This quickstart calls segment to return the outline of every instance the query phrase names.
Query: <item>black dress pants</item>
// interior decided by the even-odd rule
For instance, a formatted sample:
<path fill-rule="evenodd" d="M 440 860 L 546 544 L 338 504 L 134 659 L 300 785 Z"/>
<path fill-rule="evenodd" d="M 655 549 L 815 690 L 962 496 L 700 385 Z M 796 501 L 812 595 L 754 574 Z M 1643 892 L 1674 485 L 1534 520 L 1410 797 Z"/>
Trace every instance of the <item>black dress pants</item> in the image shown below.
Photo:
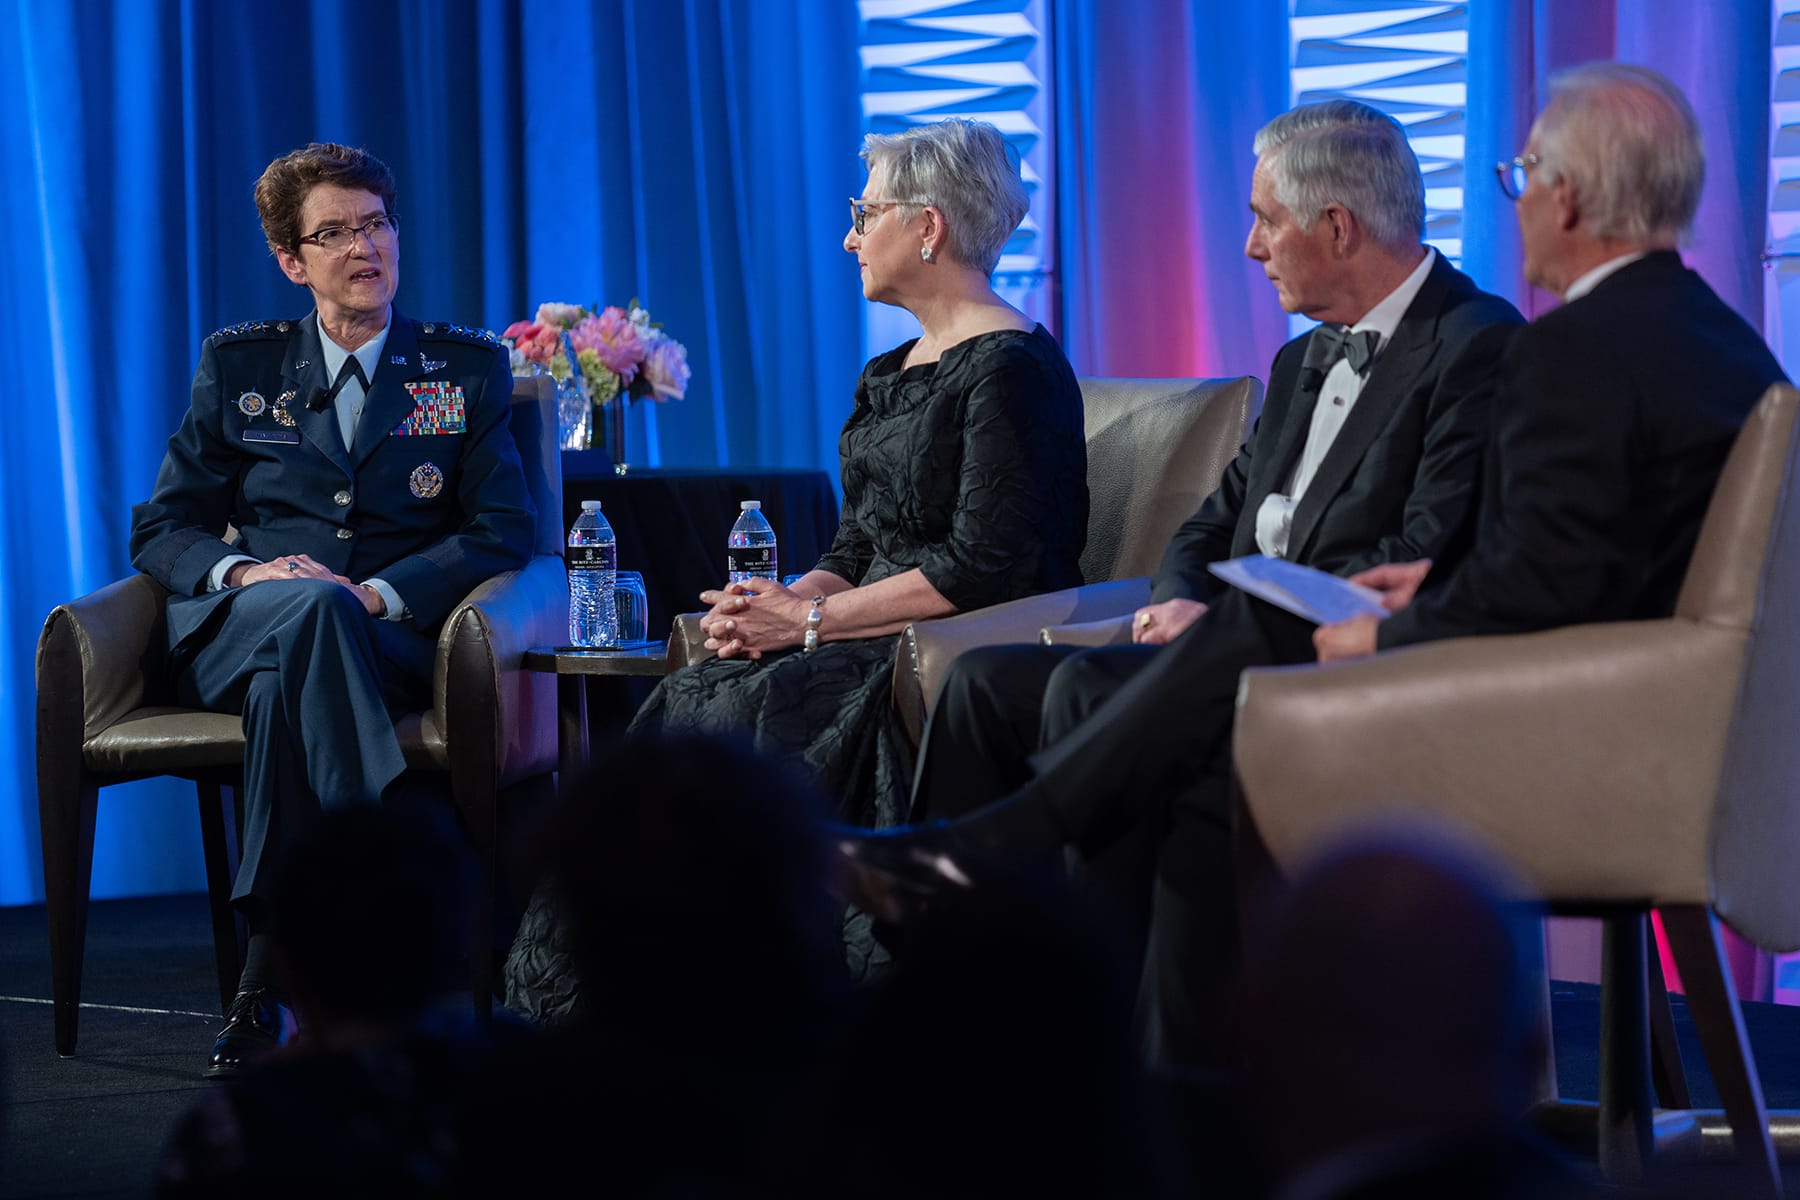
<path fill-rule="evenodd" d="M 1235 590 L 1222 594 L 1196 623 L 1166 647 L 1004 647 L 972 652 L 958 659 L 945 684 L 922 750 L 915 807 L 930 816 L 955 815 L 1018 789 L 1038 797 L 1051 808 L 1102 893 L 1127 916 L 1147 910 L 1140 1006 L 1148 1046 L 1156 1060 L 1181 1065 L 1217 1065 L 1221 997 L 1238 958 L 1230 802 L 1230 739 L 1239 675 L 1249 667 L 1313 661 L 1312 624 Z"/>

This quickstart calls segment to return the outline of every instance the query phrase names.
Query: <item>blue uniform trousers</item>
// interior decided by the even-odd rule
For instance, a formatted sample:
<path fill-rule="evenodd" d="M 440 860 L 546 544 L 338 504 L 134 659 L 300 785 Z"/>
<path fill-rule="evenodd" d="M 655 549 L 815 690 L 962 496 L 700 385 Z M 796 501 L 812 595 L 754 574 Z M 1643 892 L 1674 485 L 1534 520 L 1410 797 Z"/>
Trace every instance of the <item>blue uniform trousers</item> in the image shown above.
<path fill-rule="evenodd" d="M 282 847 L 322 809 L 376 802 L 405 766 L 392 722 L 395 713 L 423 708 L 430 689 L 434 642 L 409 624 L 371 618 L 351 589 L 325 580 L 268 581 L 170 602 L 170 675 L 179 704 L 213 711 L 242 713 L 245 742 L 243 852 L 232 899 L 240 906 L 267 901 L 270 870 Z"/>

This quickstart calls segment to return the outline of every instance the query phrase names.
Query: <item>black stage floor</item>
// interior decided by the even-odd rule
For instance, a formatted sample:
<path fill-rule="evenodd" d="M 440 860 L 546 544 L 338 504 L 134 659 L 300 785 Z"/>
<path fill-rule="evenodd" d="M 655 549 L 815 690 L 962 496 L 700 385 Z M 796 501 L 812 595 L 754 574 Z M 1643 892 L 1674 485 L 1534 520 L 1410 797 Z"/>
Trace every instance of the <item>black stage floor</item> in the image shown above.
<path fill-rule="evenodd" d="M 91 914 L 79 1052 L 73 1059 L 58 1060 L 53 1047 L 46 934 L 42 907 L 0 908 L 0 1197 L 144 1197 L 165 1135 L 204 1084 L 197 1071 L 217 1018 L 217 997 L 205 897 L 188 895 L 95 903 Z M 1554 989 L 1553 1008 L 1560 1089 L 1567 1098 L 1592 1099 L 1596 1093 L 1597 988 L 1560 982 Z M 1800 1008 L 1746 1005 L 1746 1018 L 1771 1108 L 1800 1109 Z M 1675 997 L 1675 1015 L 1696 1104 L 1718 1106 L 1680 997 Z M 1789 1195 L 1800 1200 L 1800 1164 L 1785 1164 Z"/>

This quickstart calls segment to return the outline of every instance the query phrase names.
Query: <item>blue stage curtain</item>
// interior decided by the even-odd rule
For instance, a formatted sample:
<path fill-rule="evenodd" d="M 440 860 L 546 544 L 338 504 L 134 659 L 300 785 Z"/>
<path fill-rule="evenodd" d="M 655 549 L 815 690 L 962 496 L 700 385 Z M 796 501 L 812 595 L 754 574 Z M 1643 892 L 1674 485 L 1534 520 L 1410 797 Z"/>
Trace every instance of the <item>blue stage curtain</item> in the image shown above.
<path fill-rule="evenodd" d="M 1707 181 L 1691 244 L 1683 256 L 1752 325 L 1763 328 L 1764 280 L 1759 259 L 1766 239 L 1768 204 L 1771 12 L 1767 0 L 1724 0 L 1700 7 L 1680 0 L 1596 0 L 1577 6 L 1550 0 L 1481 0 L 1470 5 L 1470 76 L 1465 266 L 1478 281 L 1518 301 L 1529 316 L 1545 311 L 1559 301 L 1522 284 L 1517 233 L 1510 205 L 1486 177 L 1485 166 L 1520 152 L 1557 72 L 1591 61 L 1613 59 L 1651 66 L 1671 78 L 1687 95 L 1701 123 L 1707 154 Z"/>
<path fill-rule="evenodd" d="M 1287 5 L 1270 3 L 1220 4 L 1189 0 L 1053 0 L 1057 233 L 1053 267 L 1063 345 L 1079 374 L 1130 376 L 1265 376 L 1273 354 L 1287 337 L 1287 322 L 1260 265 L 1245 258 L 1255 131 L 1287 107 Z"/>
<path fill-rule="evenodd" d="M 396 171 L 402 224 L 400 308 L 419 317 L 502 328 L 546 300 L 623 303 L 637 295 L 688 349 L 694 375 L 685 402 L 638 406 L 630 433 L 637 462 L 836 466 L 836 440 L 864 354 L 858 274 L 842 250 L 846 197 L 861 186 L 855 6 L 787 0 L 312 0 L 274 7 L 227 0 L 71 0 L 69 4 L 0 6 L 0 150 L 9 169 L 0 193 L 0 366 L 9 402 L 0 441 L 0 616 L 9 635 L 1 648 L 0 905 L 41 899 L 35 795 L 33 651 L 49 608 L 126 574 L 130 506 L 149 495 L 166 439 L 181 417 L 201 338 L 228 322 L 303 314 L 310 298 L 281 277 L 261 238 L 250 189 L 269 159 L 316 138 L 365 146 Z M 202 885 L 192 787 L 159 780 L 103 792 L 93 889 L 96 896 L 193 889 Z"/>

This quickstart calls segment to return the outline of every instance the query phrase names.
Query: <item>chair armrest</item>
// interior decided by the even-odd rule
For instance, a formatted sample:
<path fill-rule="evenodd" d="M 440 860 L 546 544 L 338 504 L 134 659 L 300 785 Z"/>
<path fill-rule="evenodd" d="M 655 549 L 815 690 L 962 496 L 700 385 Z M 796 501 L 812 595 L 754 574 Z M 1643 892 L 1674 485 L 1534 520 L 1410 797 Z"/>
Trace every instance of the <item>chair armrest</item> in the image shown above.
<path fill-rule="evenodd" d="M 715 652 L 705 647 L 706 636 L 700 627 L 700 621 L 705 613 L 696 612 L 679 614 L 674 618 L 667 648 L 667 664 L 670 672 L 715 656 Z"/>
<path fill-rule="evenodd" d="M 1045 645 L 1068 645 L 1089 647 L 1132 643 L 1131 613 L 1099 620 L 1047 627 L 1040 631 L 1040 640 Z"/>
<path fill-rule="evenodd" d="M 167 591 L 148 576 L 140 574 L 113 582 L 94 592 L 54 608 L 46 619 L 39 640 L 36 665 L 40 723 L 49 715 L 44 707 L 49 702 L 71 723 L 75 718 L 74 705 L 79 704 L 80 736 L 77 746 L 113 724 L 126 713 L 144 705 L 153 688 L 149 673 L 161 653 Z"/>
<path fill-rule="evenodd" d="M 1674 619 L 1571 627 L 1526 635 L 1459 639 L 1399 650 L 1344 664 L 1256 669 L 1240 679 L 1233 761 L 1246 810 L 1277 863 L 1288 867 L 1333 837 L 1373 821 L 1443 819 L 1472 831 L 1511 862 L 1553 902 L 1708 903 L 1708 832 L 1747 637 L 1741 632 Z"/>
<path fill-rule="evenodd" d="M 1044 628 L 1126 614 L 1149 600 L 1149 581 L 1146 576 L 1086 585 L 1019 599 L 976 610 L 910 624 L 901 632 L 894 674 L 893 699 L 903 726 L 916 745 L 951 662 L 964 651 L 978 646 L 1039 641 Z"/>
<path fill-rule="evenodd" d="M 537 555 L 522 569 L 493 576 L 479 585 L 452 612 L 440 631 L 433 685 L 434 706 L 442 718 L 453 771 L 494 771 L 502 783 L 554 768 L 558 757 L 554 676 L 524 669 L 523 660 L 526 650 L 566 641 L 568 604 L 567 575 L 561 560 L 551 555 Z"/>

